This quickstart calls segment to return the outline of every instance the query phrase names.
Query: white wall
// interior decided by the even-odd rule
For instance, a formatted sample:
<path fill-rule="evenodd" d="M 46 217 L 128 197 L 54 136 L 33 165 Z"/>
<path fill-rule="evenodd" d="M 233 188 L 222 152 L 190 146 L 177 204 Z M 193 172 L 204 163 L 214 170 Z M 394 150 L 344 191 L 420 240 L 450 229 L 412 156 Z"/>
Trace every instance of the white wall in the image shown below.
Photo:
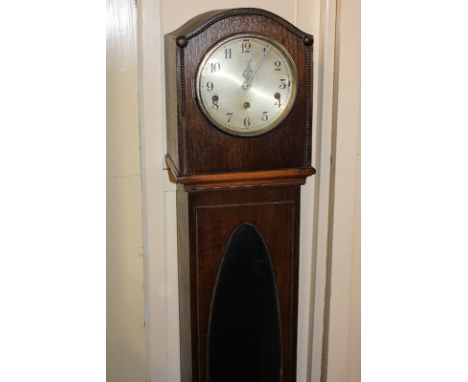
<path fill-rule="evenodd" d="M 142 382 L 146 381 L 145 364 L 144 295 L 143 282 L 143 263 L 141 197 L 140 144 L 138 113 L 138 86 L 136 30 L 136 13 L 134 0 L 107 0 L 107 7 L 107 241 L 107 382 Z"/>
<path fill-rule="evenodd" d="M 337 73 L 336 158 L 332 252 L 330 313 L 328 347 L 327 382 L 360 382 L 360 233 L 360 61 L 360 0 L 340 0 L 338 15 L 338 36 Z"/>

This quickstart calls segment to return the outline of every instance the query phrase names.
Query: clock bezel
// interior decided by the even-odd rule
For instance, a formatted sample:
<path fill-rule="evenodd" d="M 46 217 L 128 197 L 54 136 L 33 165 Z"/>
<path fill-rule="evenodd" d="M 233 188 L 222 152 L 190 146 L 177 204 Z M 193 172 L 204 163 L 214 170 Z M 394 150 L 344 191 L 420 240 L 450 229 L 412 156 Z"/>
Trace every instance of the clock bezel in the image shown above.
<path fill-rule="evenodd" d="M 290 113 L 295 103 L 298 90 L 298 83 L 297 85 L 298 74 L 296 64 L 291 55 L 283 45 L 273 39 L 261 34 L 252 32 L 250 33 L 237 33 L 222 39 L 212 46 L 204 55 L 196 71 L 195 84 L 195 97 L 198 105 L 203 114 L 213 126 L 225 133 L 239 137 L 254 137 L 263 135 L 278 127 L 286 118 Z M 240 38 L 253 38 L 262 40 L 278 49 L 282 53 L 284 58 L 289 64 L 291 68 L 291 84 L 290 97 L 286 106 L 279 116 L 272 122 L 259 129 L 242 131 L 233 129 L 219 123 L 211 116 L 210 111 L 203 101 L 201 90 L 201 82 L 202 72 L 207 62 L 213 53 L 221 46 L 231 41 Z"/>

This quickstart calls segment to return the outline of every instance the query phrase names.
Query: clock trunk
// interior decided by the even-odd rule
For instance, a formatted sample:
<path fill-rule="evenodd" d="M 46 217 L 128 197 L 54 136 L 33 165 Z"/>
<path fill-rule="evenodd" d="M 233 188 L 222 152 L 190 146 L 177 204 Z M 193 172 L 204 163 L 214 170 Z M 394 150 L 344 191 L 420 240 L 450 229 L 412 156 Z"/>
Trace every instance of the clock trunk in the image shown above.
<path fill-rule="evenodd" d="M 179 190 L 177 195 L 179 258 L 182 381 L 204 381 L 217 382 L 240 381 L 270 382 L 277 381 L 295 381 L 296 360 L 297 298 L 298 290 L 300 185 L 287 186 L 242 188 L 219 190 L 191 191 Z"/>

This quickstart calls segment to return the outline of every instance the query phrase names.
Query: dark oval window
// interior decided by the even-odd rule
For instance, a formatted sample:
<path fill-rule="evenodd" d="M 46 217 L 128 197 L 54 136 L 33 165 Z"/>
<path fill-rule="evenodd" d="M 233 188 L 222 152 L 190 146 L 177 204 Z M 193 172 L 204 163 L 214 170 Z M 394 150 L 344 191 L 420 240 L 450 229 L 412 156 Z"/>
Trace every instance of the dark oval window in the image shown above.
<path fill-rule="evenodd" d="M 208 347 L 208 364 L 209 382 L 279 382 L 281 371 L 281 349 L 279 307 L 275 281 L 269 253 L 259 231 L 252 224 L 242 224 L 232 234 L 227 245 L 220 267 L 218 279 L 212 303 Z"/>

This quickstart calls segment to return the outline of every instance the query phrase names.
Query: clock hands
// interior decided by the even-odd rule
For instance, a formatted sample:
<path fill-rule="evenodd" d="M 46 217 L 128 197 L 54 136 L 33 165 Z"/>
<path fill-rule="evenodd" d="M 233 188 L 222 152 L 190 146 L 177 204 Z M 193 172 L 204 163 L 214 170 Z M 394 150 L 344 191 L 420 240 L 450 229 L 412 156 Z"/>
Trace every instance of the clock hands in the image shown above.
<path fill-rule="evenodd" d="M 243 78 L 244 76 L 245 80 L 242 85 L 242 88 L 246 90 L 247 90 L 250 88 L 252 75 L 252 70 L 251 66 L 252 56 L 251 50 L 250 49 L 246 68 L 243 73 Z"/>
<path fill-rule="evenodd" d="M 242 85 L 243 89 L 247 90 L 251 87 L 253 80 L 255 77 L 259 69 L 265 60 L 266 57 L 268 52 L 271 47 L 271 45 L 269 45 L 267 49 L 264 50 L 263 56 L 260 61 L 257 65 L 255 69 L 252 71 L 251 66 L 251 53 L 250 51 L 249 58 L 247 64 L 247 68 L 244 72 L 243 75 L 246 80 Z"/>
<path fill-rule="evenodd" d="M 259 63 L 255 69 L 251 77 L 250 82 L 252 82 L 258 71 L 261 66 L 265 60 L 266 56 L 268 52 L 271 47 L 271 44 L 264 52 L 263 56 Z"/>

